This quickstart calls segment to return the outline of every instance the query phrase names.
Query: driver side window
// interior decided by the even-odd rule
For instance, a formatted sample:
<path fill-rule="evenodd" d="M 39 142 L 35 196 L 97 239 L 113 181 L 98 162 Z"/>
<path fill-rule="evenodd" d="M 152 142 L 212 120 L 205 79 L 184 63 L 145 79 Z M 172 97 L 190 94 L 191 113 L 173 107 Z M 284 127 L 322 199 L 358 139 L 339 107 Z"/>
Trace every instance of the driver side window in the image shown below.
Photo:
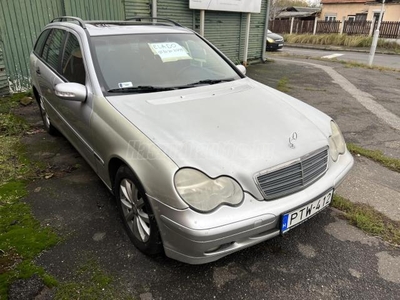
<path fill-rule="evenodd" d="M 66 79 L 70 82 L 81 83 L 79 84 L 85 85 L 86 81 L 86 73 L 83 60 L 82 52 L 79 43 L 77 39 L 74 35 L 70 33 L 66 42 L 64 54 L 62 60 L 61 69 L 61 73 L 65 79 Z"/>

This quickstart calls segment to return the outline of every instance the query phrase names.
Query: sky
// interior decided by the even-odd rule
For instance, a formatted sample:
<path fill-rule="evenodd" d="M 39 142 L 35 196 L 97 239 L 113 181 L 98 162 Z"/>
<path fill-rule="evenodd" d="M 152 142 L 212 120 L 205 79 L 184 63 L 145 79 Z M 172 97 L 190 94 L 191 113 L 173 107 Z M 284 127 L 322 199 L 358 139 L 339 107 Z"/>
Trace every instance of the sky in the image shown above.
<path fill-rule="evenodd" d="M 307 1 L 310 5 L 314 4 L 312 5 L 319 5 L 320 4 L 320 0 L 307 0 Z"/>

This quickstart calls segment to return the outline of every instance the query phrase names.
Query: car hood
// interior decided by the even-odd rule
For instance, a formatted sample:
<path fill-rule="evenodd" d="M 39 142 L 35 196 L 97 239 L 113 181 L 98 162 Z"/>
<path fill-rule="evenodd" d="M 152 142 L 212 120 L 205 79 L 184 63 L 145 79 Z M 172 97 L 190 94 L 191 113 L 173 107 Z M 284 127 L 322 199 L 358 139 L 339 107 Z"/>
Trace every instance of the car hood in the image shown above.
<path fill-rule="evenodd" d="M 245 189 L 260 197 L 255 188 L 253 177 L 258 172 L 305 155 L 328 144 L 329 117 L 305 104 L 287 95 L 249 79 L 245 78 L 231 82 L 186 89 L 155 93 L 121 95 L 107 97 L 108 101 L 126 118 L 146 135 L 180 167 L 191 167 L 199 169 L 211 177 L 217 177 L 221 175 L 228 175 L 238 180 Z M 289 139 L 295 134 L 298 138 L 292 142 L 295 146 L 290 148 Z"/>
<path fill-rule="evenodd" d="M 272 38 L 274 40 L 283 40 L 283 37 L 280 35 L 273 33 L 268 33 L 267 36 L 268 38 Z"/>

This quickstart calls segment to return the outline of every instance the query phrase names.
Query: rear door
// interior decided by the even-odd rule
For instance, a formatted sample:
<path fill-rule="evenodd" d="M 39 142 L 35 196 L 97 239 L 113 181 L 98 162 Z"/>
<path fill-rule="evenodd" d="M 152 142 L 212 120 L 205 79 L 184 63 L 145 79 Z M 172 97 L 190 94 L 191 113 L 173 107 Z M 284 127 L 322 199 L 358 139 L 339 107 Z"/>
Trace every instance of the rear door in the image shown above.
<path fill-rule="evenodd" d="M 41 94 L 39 85 L 38 80 L 40 77 L 40 67 L 38 63 L 41 58 L 43 50 L 44 45 L 46 42 L 51 31 L 51 29 L 46 29 L 41 33 L 36 42 L 33 50 L 30 56 L 30 69 L 32 81 L 32 85 L 37 89 L 38 89 L 40 94 Z"/>
<path fill-rule="evenodd" d="M 37 83 L 39 87 L 39 93 L 43 100 L 45 108 L 49 116 L 52 123 L 61 130 L 61 120 L 54 109 L 54 89 L 53 82 L 59 72 L 61 59 L 61 53 L 64 42 L 65 42 L 66 32 L 60 29 L 51 29 L 44 44 L 41 49 L 39 57 L 36 61 L 34 68 L 35 75 L 37 79 Z"/>

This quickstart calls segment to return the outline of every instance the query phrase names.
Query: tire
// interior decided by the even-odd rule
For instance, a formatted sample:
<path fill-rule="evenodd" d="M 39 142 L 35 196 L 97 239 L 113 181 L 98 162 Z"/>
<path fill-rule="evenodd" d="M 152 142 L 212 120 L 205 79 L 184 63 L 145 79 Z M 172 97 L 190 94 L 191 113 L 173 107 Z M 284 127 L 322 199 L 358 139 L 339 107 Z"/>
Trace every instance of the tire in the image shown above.
<path fill-rule="evenodd" d="M 45 130 L 51 135 L 56 135 L 58 134 L 58 130 L 53 126 L 47 113 L 43 102 L 43 98 L 39 95 L 36 92 L 35 94 L 39 107 L 43 123 Z"/>
<path fill-rule="evenodd" d="M 114 188 L 114 192 L 121 218 L 124 224 L 127 234 L 134 245 L 142 252 L 147 255 L 155 255 L 163 252 L 163 248 L 159 230 L 152 210 L 143 188 L 139 181 L 134 174 L 128 167 L 123 165 L 117 170 Z"/>

